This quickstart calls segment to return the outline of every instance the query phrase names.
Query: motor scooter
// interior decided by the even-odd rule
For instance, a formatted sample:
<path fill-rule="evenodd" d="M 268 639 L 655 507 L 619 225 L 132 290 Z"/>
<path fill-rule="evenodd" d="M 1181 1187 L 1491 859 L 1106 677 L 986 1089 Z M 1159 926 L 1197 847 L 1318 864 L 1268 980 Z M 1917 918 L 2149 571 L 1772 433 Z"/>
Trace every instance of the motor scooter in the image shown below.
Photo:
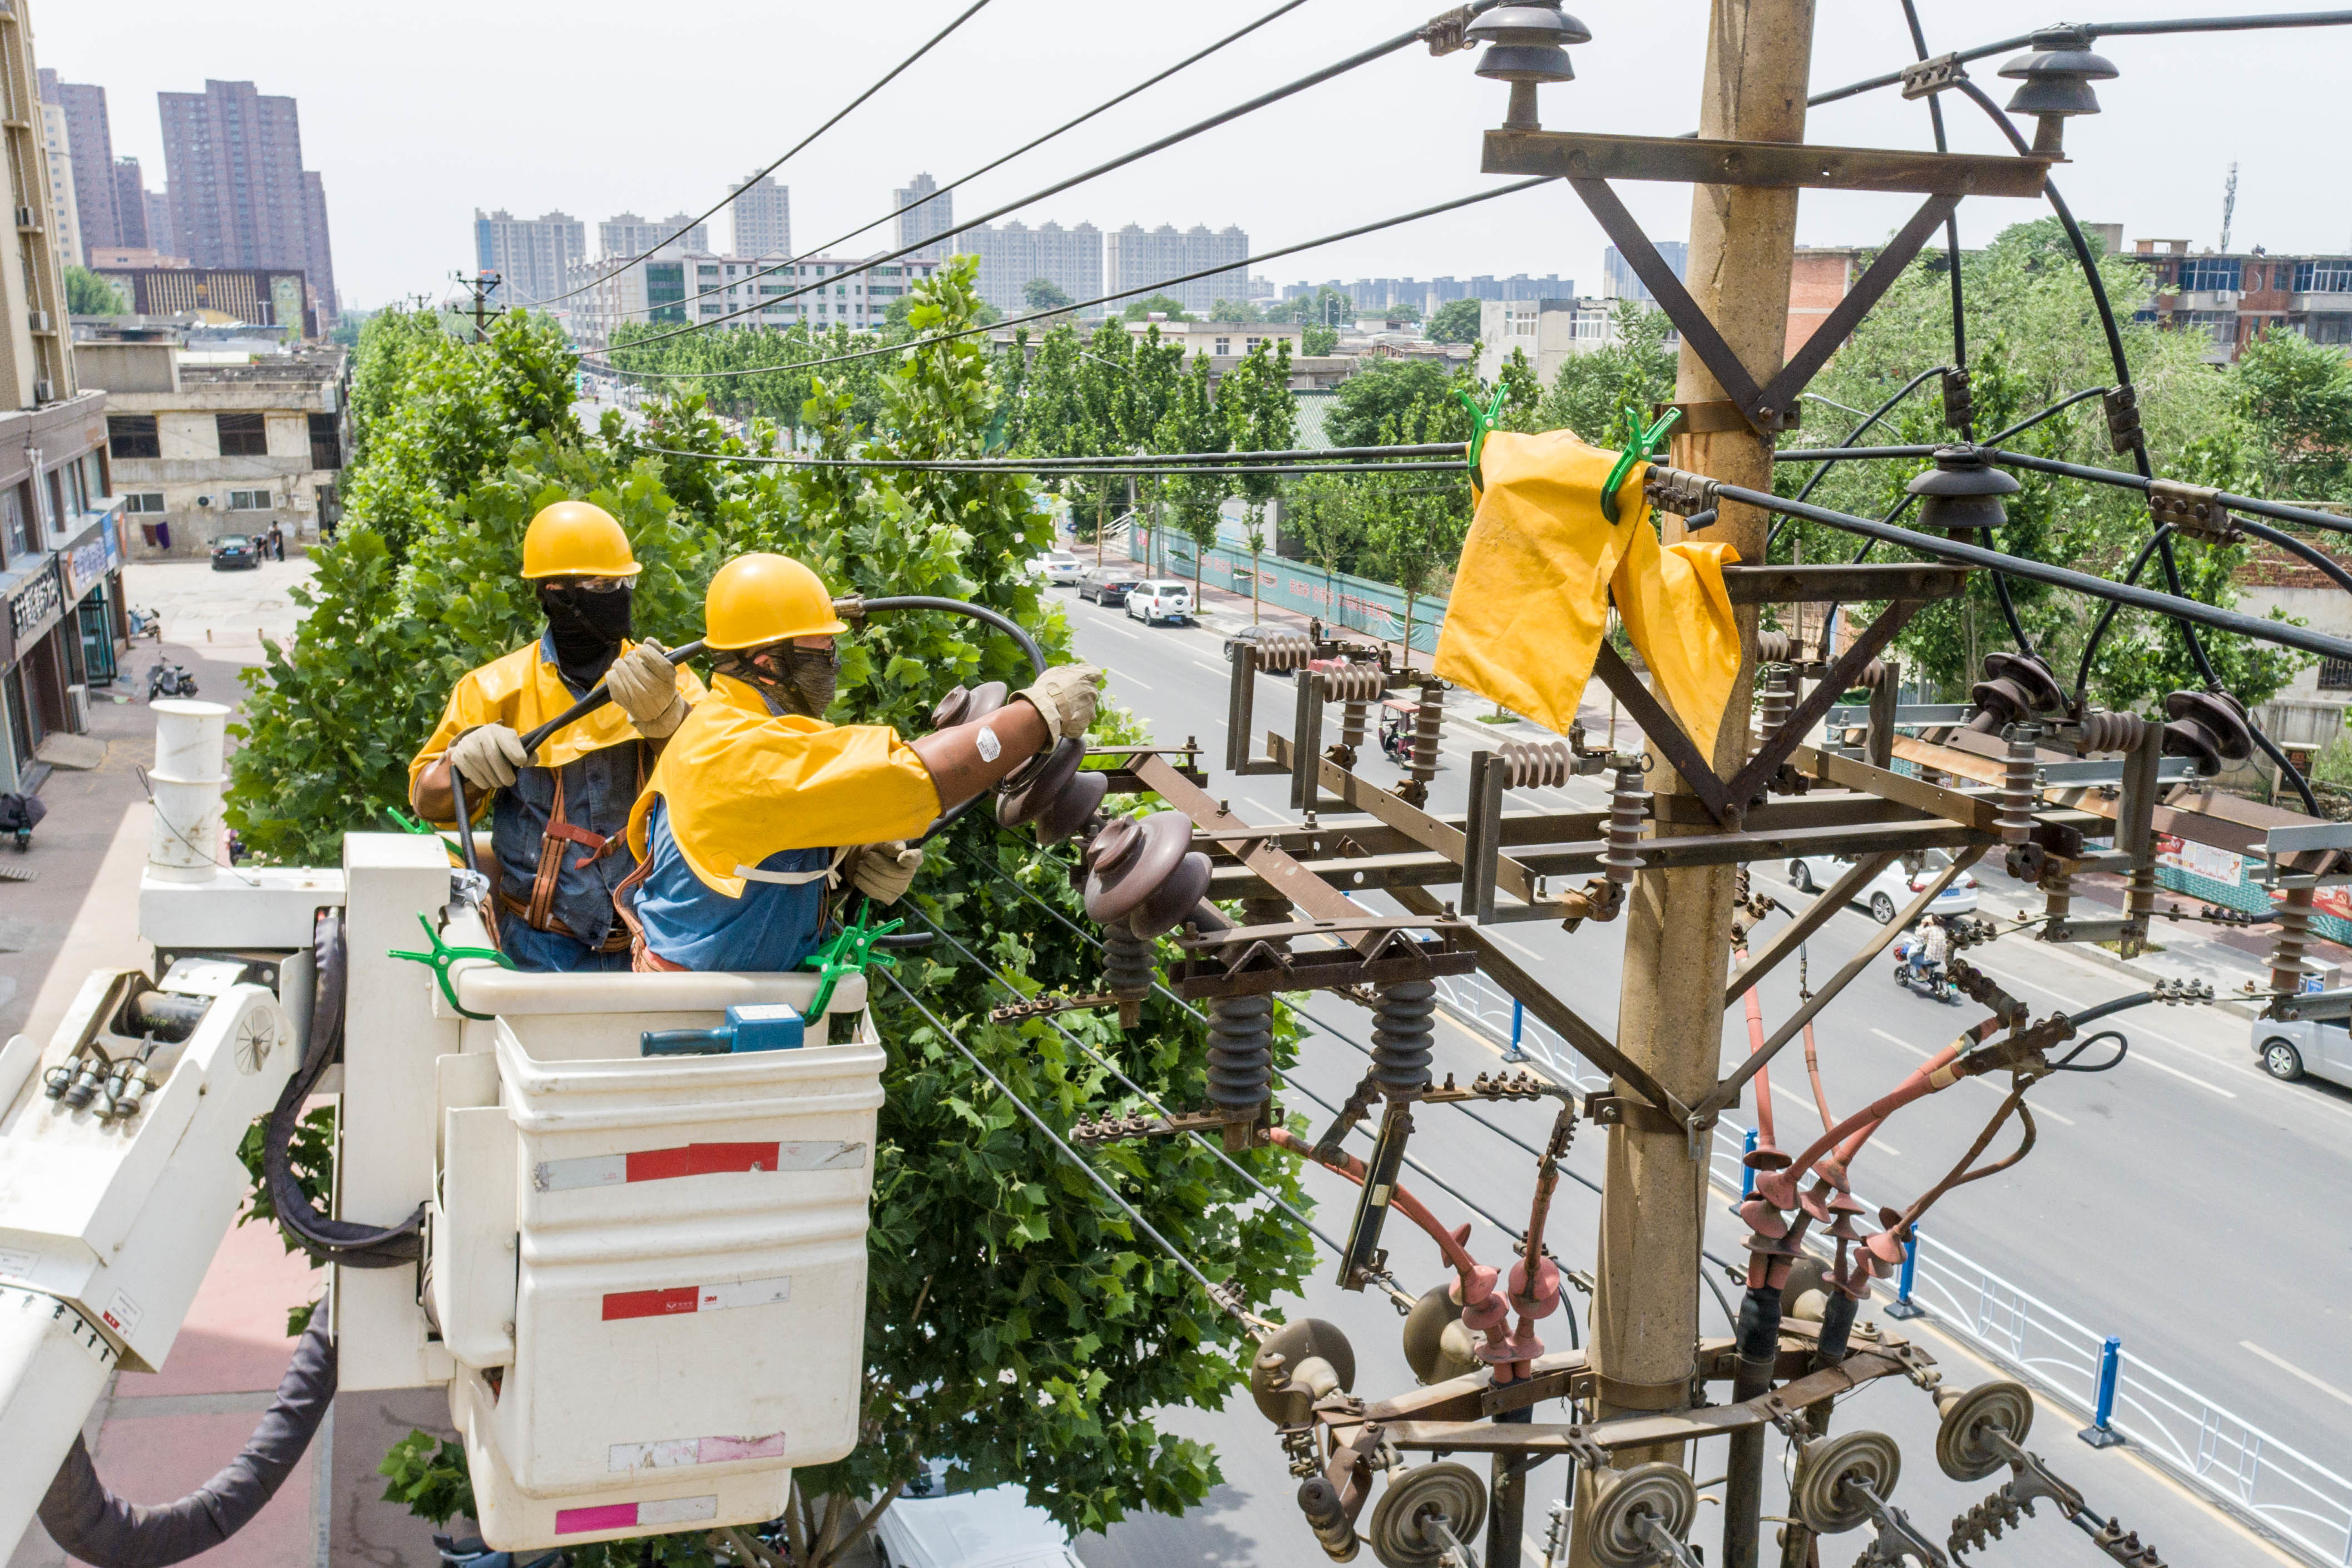
<path fill-rule="evenodd" d="M 1948 1002 L 1958 999 L 1951 985 L 1947 964 L 1923 959 L 1914 963 L 1912 956 L 1919 939 L 1906 936 L 1895 946 L 1895 964 L 1894 977 L 1898 985 L 1935 1000 Z"/>
<path fill-rule="evenodd" d="M 197 695 L 197 685 L 194 677 L 181 666 L 159 660 L 150 670 L 148 677 L 148 699 L 151 703 L 160 698 L 179 697 L 192 697 Z"/>

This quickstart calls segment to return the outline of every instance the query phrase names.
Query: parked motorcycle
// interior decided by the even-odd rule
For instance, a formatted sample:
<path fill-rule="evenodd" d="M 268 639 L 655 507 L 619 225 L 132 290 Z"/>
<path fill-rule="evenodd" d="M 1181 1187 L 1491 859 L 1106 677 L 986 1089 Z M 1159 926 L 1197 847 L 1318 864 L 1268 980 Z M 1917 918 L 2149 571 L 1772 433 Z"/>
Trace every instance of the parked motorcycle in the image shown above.
<path fill-rule="evenodd" d="M 46 816 L 46 803 L 37 795 L 8 793 L 0 795 L 0 833 L 9 837 L 16 850 L 22 852 L 29 850 L 33 828 Z"/>
<path fill-rule="evenodd" d="M 152 608 L 142 611 L 134 607 L 129 611 L 131 636 L 133 640 L 143 636 L 160 642 L 162 632 L 161 612 Z"/>
<path fill-rule="evenodd" d="M 194 697 L 197 694 L 197 685 L 194 678 L 181 666 L 160 661 L 150 669 L 148 676 L 148 699 L 151 703 L 160 698 L 181 697 Z"/>

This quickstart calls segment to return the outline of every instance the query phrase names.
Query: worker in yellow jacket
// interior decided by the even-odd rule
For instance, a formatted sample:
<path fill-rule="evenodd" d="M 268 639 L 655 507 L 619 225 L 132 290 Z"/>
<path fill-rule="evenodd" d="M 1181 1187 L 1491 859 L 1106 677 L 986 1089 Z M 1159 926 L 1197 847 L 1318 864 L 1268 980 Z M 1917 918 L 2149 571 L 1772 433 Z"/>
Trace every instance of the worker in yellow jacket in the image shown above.
<path fill-rule="evenodd" d="M 621 893 L 620 908 L 638 931 L 637 968 L 782 972 L 795 967 L 819 945 L 828 883 L 839 878 L 883 904 L 905 893 L 923 857 L 908 844 L 947 810 L 982 792 L 1060 738 L 1082 737 L 1094 716 L 1102 672 L 1082 665 L 1055 666 L 992 715 L 906 742 L 887 726 L 835 726 L 823 721 L 836 685 L 835 637 L 845 632 L 824 582 L 805 565 L 778 554 L 742 555 L 721 567 L 708 589 L 704 641 L 714 655 L 712 688 L 673 734 L 628 820 L 628 844 L 641 863 Z"/>
<path fill-rule="evenodd" d="M 691 672 L 673 666 L 657 644 L 630 641 L 633 580 L 641 570 L 617 521 L 593 504 L 562 501 L 534 516 L 522 540 L 522 577 L 534 583 L 546 623 L 541 637 L 467 674 L 455 686 L 437 727 L 409 765 L 411 804 L 427 821 L 454 825 L 453 766 L 466 783 L 469 809 L 491 805 L 495 923 L 499 946 L 520 968 L 541 971 L 627 970 L 630 936 L 617 920 L 611 894 L 634 868 L 622 836 L 631 807 L 653 769 L 655 754 L 705 691 Z M 602 681 L 614 700 L 548 737 L 531 758 L 520 737 L 567 710 Z"/>

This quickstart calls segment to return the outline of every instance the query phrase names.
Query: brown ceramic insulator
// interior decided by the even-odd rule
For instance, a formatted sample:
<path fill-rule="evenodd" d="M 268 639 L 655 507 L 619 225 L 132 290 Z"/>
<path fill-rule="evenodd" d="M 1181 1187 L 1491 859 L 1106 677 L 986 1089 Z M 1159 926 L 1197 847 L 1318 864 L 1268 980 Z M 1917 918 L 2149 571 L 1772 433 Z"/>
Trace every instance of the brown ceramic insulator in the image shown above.
<path fill-rule="evenodd" d="M 2138 745 L 2149 721 L 2138 714 L 2095 711 L 2085 714 L 2081 722 L 2081 749 L 2084 754 L 2130 751 Z"/>
<path fill-rule="evenodd" d="M 1354 664 L 1325 668 L 1316 673 L 1325 702 L 1362 703 L 1380 699 L 1384 690 L 1384 678 L 1381 671 L 1374 665 Z"/>
<path fill-rule="evenodd" d="M 1352 767 L 1365 739 L 1367 729 L 1367 704 L 1363 702 L 1347 702 L 1342 710 L 1339 751 L 1345 752 L 1346 759 L 1342 766 Z"/>
<path fill-rule="evenodd" d="M 1175 928 L 1200 903 L 1207 892 L 1213 870 L 1207 855 L 1194 851 L 1183 854 L 1159 885 L 1149 892 L 1129 915 L 1129 924 L 1143 936 L 1156 936 Z"/>
<path fill-rule="evenodd" d="M 1007 699 L 1010 690 L 1004 682 L 989 682 L 970 690 L 960 686 L 952 690 L 935 706 L 931 715 L 931 728 L 940 729 L 980 719 L 1002 707 Z"/>
<path fill-rule="evenodd" d="M 1759 695 L 1756 718 L 1759 741 L 1767 741 L 1787 724 L 1796 701 L 1795 673 L 1784 664 L 1768 667 L 1763 686 Z"/>
<path fill-rule="evenodd" d="M 1742 1162 L 1747 1167 L 1762 1172 L 1777 1171 L 1786 1168 L 1791 1162 L 1790 1155 L 1785 1151 L 1777 1147 L 1759 1144 L 1758 1148 L 1746 1154 Z"/>
<path fill-rule="evenodd" d="M 1062 739 L 1024 765 L 1002 783 L 995 813 L 1001 825 L 1011 829 L 1034 819 L 1077 774 L 1085 754 L 1084 741 L 1073 737 Z"/>
<path fill-rule="evenodd" d="M 1098 811 L 1108 790 L 1108 777 L 1100 772 L 1081 771 L 1073 776 L 1065 788 L 1042 808 L 1033 821 L 1034 831 L 1041 846 L 1059 843 L 1080 831 Z"/>
<path fill-rule="evenodd" d="M 1506 741 L 1497 747 L 1497 755 L 1505 771 L 1506 788 L 1560 787 L 1570 778 L 1573 762 L 1572 752 L 1565 741 L 1532 742 Z"/>
<path fill-rule="evenodd" d="M 2168 694 L 2164 704 L 2167 716 L 2162 748 L 2166 755 L 2195 758 L 2200 774 L 2209 777 L 2222 772 L 2224 764 L 2244 760 L 2252 754 L 2252 743 L 2242 706 L 2229 694 L 2183 690 Z"/>
<path fill-rule="evenodd" d="M 1979 733 L 1995 734 L 2006 727 L 2053 712 L 2063 712 L 2065 697 L 2053 671 L 2038 656 L 1996 652 L 1984 657 L 1983 664 L 1986 679 L 1971 687 L 1971 699 L 1978 710 L 1968 727 Z"/>
<path fill-rule="evenodd" d="M 1443 686 L 1426 685 L 1421 689 L 1416 711 L 1409 772 L 1412 779 L 1424 783 L 1434 777 L 1438 763 L 1443 719 Z"/>
<path fill-rule="evenodd" d="M 1757 660 L 1759 664 L 1786 664 L 1797 657 L 1797 646 L 1791 635 L 1786 630 L 1762 629 L 1757 632 Z"/>
<path fill-rule="evenodd" d="M 1087 848 L 1083 862 L 1087 873 L 1082 898 L 1088 915 L 1104 925 L 1126 917 L 1160 887 L 1189 851 L 1192 825 L 1182 813 L 1166 810 L 1140 819 L 1120 816 L 1105 824 Z"/>
<path fill-rule="evenodd" d="M 2004 844 L 2021 845 L 2030 841 L 2034 823 L 2033 812 L 2040 802 L 2035 779 L 2039 726 L 2019 723 L 2010 732 L 1995 824 Z"/>

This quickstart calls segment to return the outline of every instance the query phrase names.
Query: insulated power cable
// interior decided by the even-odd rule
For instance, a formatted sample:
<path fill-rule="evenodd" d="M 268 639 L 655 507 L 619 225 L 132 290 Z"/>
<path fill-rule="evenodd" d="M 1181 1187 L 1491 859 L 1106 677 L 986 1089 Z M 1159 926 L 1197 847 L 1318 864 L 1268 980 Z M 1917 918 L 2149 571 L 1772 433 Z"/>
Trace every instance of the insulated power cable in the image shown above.
<path fill-rule="evenodd" d="M 1337 1255 L 1345 1256 L 1345 1246 L 1321 1229 L 1202 1132 L 1195 1130 L 1190 1135 Z M 1163 1118 L 1171 1114 L 1167 1106 L 1084 1040 L 1048 1014 L 1041 1019 Z M 983 959 L 959 938 L 934 924 L 930 928 L 1019 1001 L 1031 999 L 1003 972 Z"/>
<path fill-rule="evenodd" d="M 1459 209 L 1553 183 L 1549 175 L 1534 177 L 1265 252 L 1063 306 L 949 332 L 930 334 L 864 350 L 773 365 L 705 371 L 652 371 L 633 370 L 610 362 L 613 353 L 630 351 L 677 334 L 667 333 L 635 340 L 612 350 L 597 351 L 605 363 L 598 367 L 615 373 L 652 379 L 695 380 L 795 371 L 925 347 L 1058 317 L 1112 301 L 1159 292 L 1168 287 L 1250 267 Z M 733 318 L 720 316 L 703 325 L 717 325 Z"/>
<path fill-rule="evenodd" d="M 1851 429 L 1839 444 L 1840 448 L 1850 446 L 1926 381 L 1940 374 L 1950 367 L 1937 366 L 1919 373 L 1899 389 Z M 1832 449 L 1822 456 L 1820 465 L 1793 498 L 1801 501 L 1807 499 L 1833 466 L 1843 459 Z M 1767 550 L 1790 519 L 1784 517 L 1776 521 L 1768 531 Z"/>
<path fill-rule="evenodd" d="M 871 85 L 771 163 L 759 170 L 720 201 L 667 236 L 646 254 L 650 255 L 677 241 L 735 201 L 741 192 L 763 179 L 824 133 L 919 60 L 989 4 L 991 0 L 973 0 L 972 4 Z M 545 301 L 533 302 L 543 307 L 572 298 L 600 285 L 644 258 L 632 256 L 617 267 Z"/>
<path fill-rule="evenodd" d="M 1306 4 L 1307 0 L 1286 0 L 1281 5 L 1171 66 L 1006 153 L 936 189 L 929 200 L 936 200 L 1055 139 L 1190 68 Z M 805 262 L 894 219 L 898 214 L 897 209 L 793 258 L 785 267 Z M 593 314 L 604 320 L 651 314 L 656 309 L 680 308 L 726 290 L 727 285 L 661 306 Z"/>
<path fill-rule="evenodd" d="M 658 447 L 640 447 L 641 452 L 674 457 L 780 467 L 1067 476 L 1077 473 L 1091 477 L 1204 476 L 1220 477 L 1267 475 L 1460 472 L 1468 468 L 1466 461 L 1447 462 L 1297 464 L 1206 467 L 1138 465 L 1078 470 L 1016 464 L 963 462 L 955 460 L 809 459 L 748 454 L 715 453 Z"/>
<path fill-rule="evenodd" d="M 2352 25 L 2352 11 L 2261 15 L 2239 17 L 2199 17 L 2136 22 L 2069 25 L 2065 30 L 2079 33 L 2091 39 L 2109 36 L 2147 36 L 2345 26 Z M 1808 108 L 1818 107 L 1903 82 L 1906 73 L 1898 69 L 1809 97 Z M 2028 33 L 1954 52 L 1952 59 L 1960 64 L 2031 47 L 2036 35 Z"/>
<path fill-rule="evenodd" d="M 893 971 L 884 968 L 883 977 L 933 1026 L 942 1039 L 956 1049 L 1020 1113 L 1127 1216 L 1129 1221 L 1201 1286 L 1213 1302 L 1255 1334 L 1257 1325 L 1213 1282 L 1196 1262 L 1175 1248 L 1087 1161 L 1045 1121 L 1042 1115 L 1013 1092 Z"/>
<path fill-rule="evenodd" d="M 716 327 L 847 277 L 860 276 L 876 267 L 899 259 L 1143 159 L 1427 39 L 1436 23 L 1414 28 L 1047 186 L 914 244 L 876 256 L 824 280 L 733 311 L 633 341 L 637 346 Z M 1503 0 L 1475 0 L 1464 9 L 1473 16 L 1492 8 Z M 1193 276 L 1233 270 L 1261 258 L 1226 264 Z M 772 268 L 743 279 L 746 283 L 772 273 Z M 1461 13 L 1452 13 L 1443 19 L 1450 25 Z"/>

